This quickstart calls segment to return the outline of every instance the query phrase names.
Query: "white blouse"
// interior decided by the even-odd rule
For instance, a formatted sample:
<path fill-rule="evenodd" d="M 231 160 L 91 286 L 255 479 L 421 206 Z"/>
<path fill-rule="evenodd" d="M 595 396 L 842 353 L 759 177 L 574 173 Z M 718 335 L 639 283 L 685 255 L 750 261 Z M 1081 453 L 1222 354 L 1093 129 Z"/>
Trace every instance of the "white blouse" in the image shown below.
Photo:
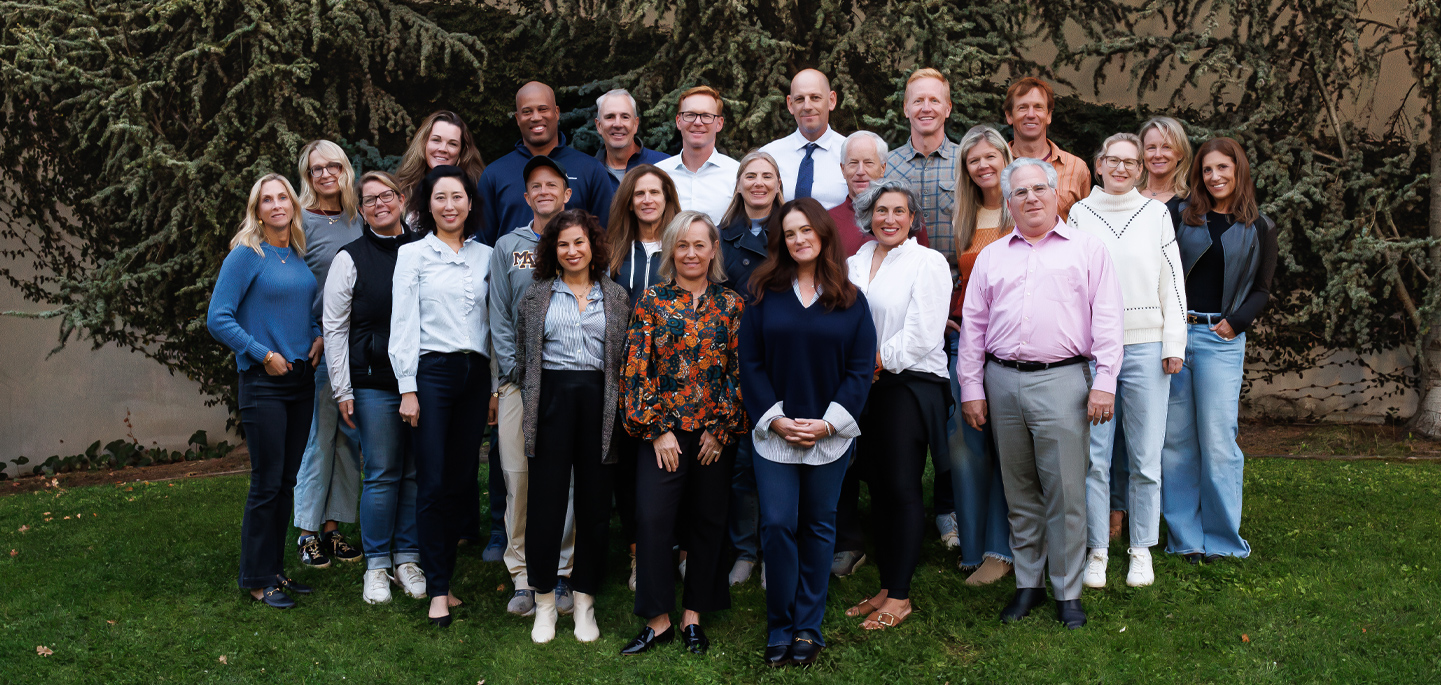
<path fill-rule="evenodd" d="M 869 305 L 877 332 L 878 348 L 883 369 L 892 373 L 913 370 L 949 378 L 944 341 L 952 289 L 950 267 L 945 257 L 938 251 L 919 245 L 914 237 L 885 254 L 874 280 L 870 280 L 871 263 L 878 243 L 869 241 L 847 260 L 850 281 L 864 294 Z"/>
<path fill-rule="evenodd" d="M 489 333 L 487 313 L 488 273 L 492 248 L 474 239 L 465 240 L 458 253 L 432 233 L 419 240 L 399 248 L 393 280 L 393 298 L 389 354 L 401 393 L 414 392 L 420 355 L 426 352 L 448 353 L 459 352 L 489 353 Z"/>

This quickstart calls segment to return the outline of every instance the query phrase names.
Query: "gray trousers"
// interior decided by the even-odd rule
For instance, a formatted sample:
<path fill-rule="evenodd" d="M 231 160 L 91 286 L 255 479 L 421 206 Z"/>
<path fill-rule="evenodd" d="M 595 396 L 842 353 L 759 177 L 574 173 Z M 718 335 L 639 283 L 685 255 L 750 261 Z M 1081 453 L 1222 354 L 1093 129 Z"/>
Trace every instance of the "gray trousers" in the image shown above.
<path fill-rule="evenodd" d="M 1044 588 L 1044 573 L 1048 567 L 1056 600 L 1080 599 L 1086 548 L 1086 479 L 1089 462 L 1089 427 L 1085 413 L 1090 382 L 1087 365 L 1075 364 L 1045 371 L 1023 372 L 989 361 L 985 366 L 984 382 L 1009 514 L 1017 588 Z"/>

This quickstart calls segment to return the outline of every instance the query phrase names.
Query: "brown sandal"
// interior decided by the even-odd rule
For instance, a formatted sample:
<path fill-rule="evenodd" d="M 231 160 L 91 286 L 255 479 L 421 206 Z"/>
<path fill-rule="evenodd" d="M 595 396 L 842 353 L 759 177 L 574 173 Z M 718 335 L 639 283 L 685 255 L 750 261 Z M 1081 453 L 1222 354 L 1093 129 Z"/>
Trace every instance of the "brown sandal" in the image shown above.
<path fill-rule="evenodd" d="M 852 618 L 873 613 L 880 608 L 872 604 L 868 598 L 850 608 L 845 611 L 845 615 Z"/>
<path fill-rule="evenodd" d="M 875 614 L 875 618 L 868 617 L 866 621 L 862 623 L 862 628 L 869 630 L 875 630 L 890 629 L 896 627 L 906 620 L 915 610 L 913 610 L 904 617 L 888 612 L 879 612 Z M 879 627 L 867 627 L 866 624 L 872 621 Z"/>

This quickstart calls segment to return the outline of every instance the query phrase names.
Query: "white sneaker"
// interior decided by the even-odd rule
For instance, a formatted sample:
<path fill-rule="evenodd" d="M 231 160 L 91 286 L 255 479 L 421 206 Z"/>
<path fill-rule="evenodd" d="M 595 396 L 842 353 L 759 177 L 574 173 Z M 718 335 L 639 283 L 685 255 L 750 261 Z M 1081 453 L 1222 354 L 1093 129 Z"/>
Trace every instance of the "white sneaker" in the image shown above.
<path fill-rule="evenodd" d="M 1154 581 L 1154 575 L 1151 556 L 1149 548 L 1129 548 L 1130 564 L 1126 584 L 1131 587 L 1142 587 L 1152 585 Z"/>
<path fill-rule="evenodd" d="M 599 639 L 600 632 L 594 616 L 594 597 L 585 593 L 574 592 L 574 634 L 579 641 L 583 643 L 593 642 Z"/>
<path fill-rule="evenodd" d="M 391 579 L 385 569 L 373 569 L 365 571 L 363 586 L 363 599 L 370 604 L 383 604 L 391 601 L 390 583 Z"/>
<path fill-rule="evenodd" d="M 393 581 L 397 583 L 409 597 L 416 599 L 427 599 L 427 587 L 424 574 L 416 562 L 405 562 L 397 566 Z"/>
<path fill-rule="evenodd" d="M 1092 548 L 1089 553 L 1083 577 L 1083 586 L 1089 588 L 1104 588 L 1106 584 L 1106 571 L 1108 560 L 1108 553 L 1106 549 L 1100 548 Z"/>
<path fill-rule="evenodd" d="M 555 605 L 555 597 L 553 592 L 544 594 L 536 592 L 534 596 L 535 600 L 535 618 L 531 635 L 533 642 L 540 644 L 549 643 L 555 636 L 555 629 L 558 619 L 558 615 Z"/>

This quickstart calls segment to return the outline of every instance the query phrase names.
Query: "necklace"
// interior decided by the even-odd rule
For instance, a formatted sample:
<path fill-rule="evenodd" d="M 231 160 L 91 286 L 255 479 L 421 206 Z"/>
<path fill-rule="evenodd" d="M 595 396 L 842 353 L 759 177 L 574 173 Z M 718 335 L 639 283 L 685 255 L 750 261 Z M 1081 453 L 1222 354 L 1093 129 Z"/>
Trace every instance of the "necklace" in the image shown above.
<path fill-rule="evenodd" d="M 283 256 L 281 252 L 281 248 L 271 245 L 272 249 L 274 249 L 282 264 L 287 263 L 288 257 L 291 256 L 291 249 L 286 247 Z"/>

